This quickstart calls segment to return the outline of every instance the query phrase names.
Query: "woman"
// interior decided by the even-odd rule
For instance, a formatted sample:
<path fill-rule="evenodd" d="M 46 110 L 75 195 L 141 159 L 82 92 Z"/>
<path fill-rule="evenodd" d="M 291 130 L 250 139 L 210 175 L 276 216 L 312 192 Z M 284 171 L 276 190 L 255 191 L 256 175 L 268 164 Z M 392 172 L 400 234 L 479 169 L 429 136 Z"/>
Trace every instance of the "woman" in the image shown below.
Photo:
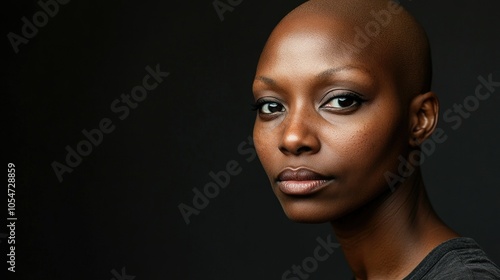
<path fill-rule="evenodd" d="M 306 223 L 330 222 L 355 279 L 500 279 L 500 271 L 473 239 L 461 236 L 440 219 L 430 204 L 417 160 L 421 143 L 433 134 L 438 120 L 439 104 L 436 94 L 431 91 L 431 64 L 429 44 L 425 32 L 412 16 L 396 3 L 388 1 L 336 0 L 312 0 L 301 5 L 284 17 L 272 32 L 263 50 L 257 67 L 253 89 L 257 114 L 254 127 L 254 140 L 257 153 L 282 208 L 291 220 Z"/>

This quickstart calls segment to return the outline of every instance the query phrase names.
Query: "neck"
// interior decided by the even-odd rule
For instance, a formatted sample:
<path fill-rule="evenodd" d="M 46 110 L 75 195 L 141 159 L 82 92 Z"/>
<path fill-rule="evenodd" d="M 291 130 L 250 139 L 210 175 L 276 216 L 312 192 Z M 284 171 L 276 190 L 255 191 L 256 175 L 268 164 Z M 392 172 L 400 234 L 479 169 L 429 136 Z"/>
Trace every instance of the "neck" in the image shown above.
<path fill-rule="evenodd" d="M 407 178 L 393 193 L 389 190 L 367 206 L 339 219 L 332 222 L 333 229 L 344 252 L 347 261 L 357 279 L 402 279 L 412 271 L 425 257 L 430 251 L 443 242 L 459 235 L 453 231 L 442 222 L 433 209 L 427 196 L 420 171 Z"/>

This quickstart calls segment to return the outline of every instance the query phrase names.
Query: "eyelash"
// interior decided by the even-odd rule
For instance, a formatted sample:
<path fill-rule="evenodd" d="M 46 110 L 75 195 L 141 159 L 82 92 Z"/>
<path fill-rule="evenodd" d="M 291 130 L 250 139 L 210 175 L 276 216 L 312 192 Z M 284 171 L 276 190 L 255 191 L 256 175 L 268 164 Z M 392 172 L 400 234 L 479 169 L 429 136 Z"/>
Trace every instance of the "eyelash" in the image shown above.
<path fill-rule="evenodd" d="M 251 104 L 251 110 L 254 111 L 260 110 L 263 105 L 269 103 L 275 102 L 276 103 L 280 103 L 271 100 L 261 99 L 260 99 L 255 102 L 256 103 Z"/>
<path fill-rule="evenodd" d="M 345 92 L 338 94 L 331 97 L 325 102 L 320 106 L 323 107 L 334 99 L 339 98 L 351 98 L 358 104 L 354 106 L 359 106 L 367 100 L 364 99 L 358 94 L 351 92 Z M 262 99 L 258 99 L 255 103 L 251 104 L 251 108 L 253 111 L 257 111 L 261 110 L 262 106 L 269 103 L 277 103 L 281 105 L 282 106 L 279 102 L 272 100 Z M 339 110 L 343 110 L 341 109 L 336 109 Z M 346 107 L 349 108 L 351 107 Z"/>
<path fill-rule="evenodd" d="M 354 101 L 358 104 L 354 106 L 359 106 L 365 102 L 366 100 L 362 98 L 359 94 L 351 92 L 345 92 L 338 94 L 331 97 L 325 102 L 321 105 L 323 107 L 334 99 L 341 98 L 350 98 L 354 100 Z M 352 107 L 348 107 L 345 109 L 350 108 Z M 337 109 L 340 110 L 342 109 Z"/>
<path fill-rule="evenodd" d="M 257 100 L 257 101 L 251 104 L 250 107 L 251 105 L 251 110 L 254 111 L 258 111 L 256 110 L 260 109 L 261 105 L 261 103 L 260 101 L 262 100 Z"/>

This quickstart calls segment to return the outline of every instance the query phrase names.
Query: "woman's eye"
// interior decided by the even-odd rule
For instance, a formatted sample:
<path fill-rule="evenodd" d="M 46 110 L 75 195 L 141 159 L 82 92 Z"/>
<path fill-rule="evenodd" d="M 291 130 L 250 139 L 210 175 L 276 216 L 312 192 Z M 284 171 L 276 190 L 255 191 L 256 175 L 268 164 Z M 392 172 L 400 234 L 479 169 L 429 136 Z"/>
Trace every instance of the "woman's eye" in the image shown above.
<path fill-rule="evenodd" d="M 277 112 L 283 112 L 284 110 L 284 106 L 278 103 L 274 102 L 269 102 L 262 104 L 259 110 L 261 113 L 266 114 L 271 114 Z"/>
<path fill-rule="evenodd" d="M 324 104 L 324 107 L 328 108 L 339 109 L 346 109 L 360 105 L 361 102 L 360 102 L 359 98 L 351 96 L 337 96 L 339 97 L 334 97 Z"/>

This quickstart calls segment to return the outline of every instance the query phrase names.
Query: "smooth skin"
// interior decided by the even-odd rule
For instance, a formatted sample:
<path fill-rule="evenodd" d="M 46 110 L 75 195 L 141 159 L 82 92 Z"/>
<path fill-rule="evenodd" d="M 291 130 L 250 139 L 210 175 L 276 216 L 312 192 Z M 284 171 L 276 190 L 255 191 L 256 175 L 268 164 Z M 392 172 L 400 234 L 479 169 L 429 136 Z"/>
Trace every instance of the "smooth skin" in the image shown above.
<path fill-rule="evenodd" d="M 399 155 L 406 157 L 432 134 L 438 121 L 439 103 L 436 94 L 430 90 L 431 76 L 430 53 L 425 33 L 412 16 L 401 7 L 398 13 L 391 14 L 391 20 L 370 43 L 357 51 L 347 47 L 355 44 L 354 27 L 362 28 L 374 19 L 370 12 L 393 8 L 388 1 L 333 0 L 313 0 L 304 3 L 286 16 L 272 32 L 263 50 L 257 66 L 253 89 L 257 112 L 254 128 L 254 141 L 257 153 L 274 191 L 286 215 L 293 221 L 304 223 L 330 223 L 356 279 L 402 279 L 412 271 L 431 250 L 443 242 L 459 235 L 442 222 L 430 204 L 419 167 L 392 192 L 385 175 L 388 171 L 398 175 Z M 280 187 L 280 173 L 284 170 L 294 170 L 304 168 L 327 177 L 327 182 L 319 189 L 306 194 L 289 194 Z"/>

